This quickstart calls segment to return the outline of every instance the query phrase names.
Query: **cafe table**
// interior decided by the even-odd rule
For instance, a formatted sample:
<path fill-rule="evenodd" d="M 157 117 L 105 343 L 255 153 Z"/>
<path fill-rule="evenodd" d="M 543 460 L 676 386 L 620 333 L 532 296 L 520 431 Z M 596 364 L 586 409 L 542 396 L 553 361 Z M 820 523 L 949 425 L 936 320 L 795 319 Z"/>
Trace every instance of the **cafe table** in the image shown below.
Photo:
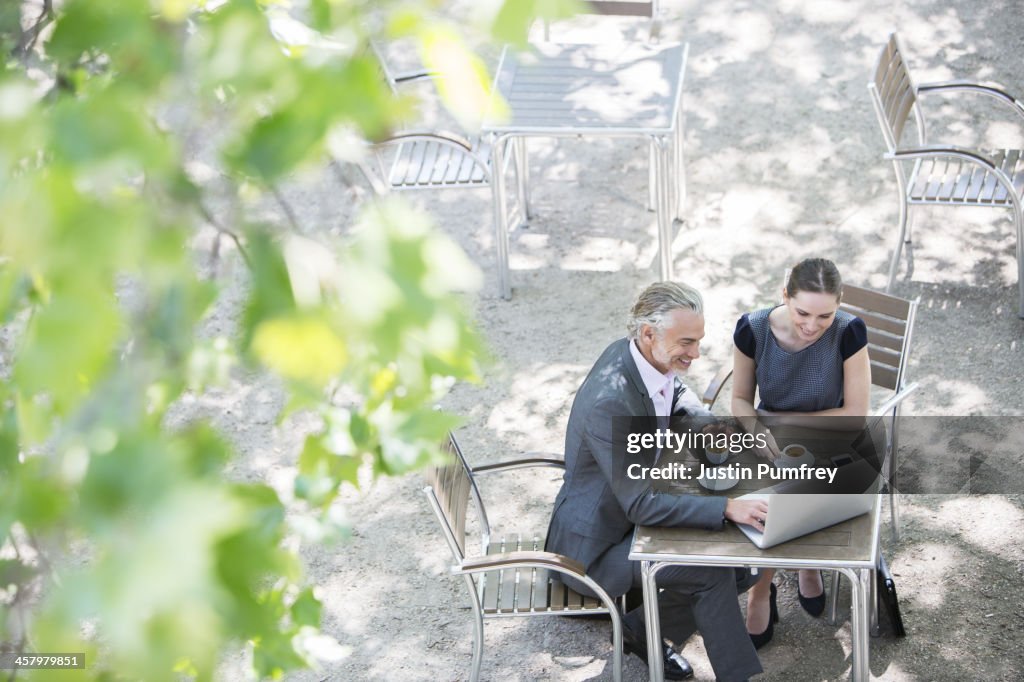
<path fill-rule="evenodd" d="M 641 562 L 650 680 L 663 680 L 663 659 L 658 645 L 661 641 L 656 578 L 661 569 L 674 565 L 790 569 L 819 569 L 837 571 L 852 584 L 851 637 L 852 681 L 861 682 L 869 679 L 869 628 L 873 629 L 877 622 L 876 598 L 874 573 L 879 557 L 879 526 L 881 496 L 877 496 L 870 512 L 841 523 L 763 550 L 757 548 L 734 524 L 726 523 L 724 530 L 712 531 L 694 528 L 637 526 L 635 530 L 629 559 Z M 732 489 L 716 492 L 706 490 L 694 481 L 674 481 L 671 485 L 677 489 L 660 494 L 679 493 L 736 496 L 753 491 L 751 482 L 740 480 Z M 754 467 L 758 459 L 749 451 L 729 461 Z M 832 620 L 835 620 L 836 600 L 833 594 Z M 823 451 L 819 445 L 811 449 L 817 454 Z M 699 459 L 694 458 L 688 465 L 695 465 Z"/>
<path fill-rule="evenodd" d="M 686 44 L 650 45 L 630 42 L 565 45 L 543 43 L 521 52 L 506 46 L 495 76 L 492 100 L 480 129 L 490 148 L 499 289 L 503 298 L 510 299 L 509 248 L 510 214 L 508 210 L 504 174 L 507 142 L 516 144 L 519 214 L 524 223 L 529 217 L 525 138 L 534 137 L 584 136 L 633 137 L 649 140 L 651 194 L 658 227 L 660 279 L 672 280 L 672 229 L 674 219 L 680 218 L 685 195 L 682 146 L 682 86 L 688 48 Z"/>

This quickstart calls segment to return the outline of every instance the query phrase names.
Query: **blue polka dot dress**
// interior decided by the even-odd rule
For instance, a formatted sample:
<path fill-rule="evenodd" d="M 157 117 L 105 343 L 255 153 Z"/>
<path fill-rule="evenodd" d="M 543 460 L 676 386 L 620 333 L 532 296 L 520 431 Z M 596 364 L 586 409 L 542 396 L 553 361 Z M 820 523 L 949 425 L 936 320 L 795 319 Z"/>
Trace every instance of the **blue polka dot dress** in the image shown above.
<path fill-rule="evenodd" d="M 773 307 L 744 314 L 738 322 L 734 334 L 734 342 L 739 350 L 754 360 L 756 381 L 760 400 L 759 409 L 783 412 L 813 412 L 843 407 L 843 362 L 867 344 L 867 334 L 864 322 L 859 318 L 843 311 L 837 311 L 832 324 L 816 342 L 794 353 L 781 348 L 770 328 L 769 317 Z"/>

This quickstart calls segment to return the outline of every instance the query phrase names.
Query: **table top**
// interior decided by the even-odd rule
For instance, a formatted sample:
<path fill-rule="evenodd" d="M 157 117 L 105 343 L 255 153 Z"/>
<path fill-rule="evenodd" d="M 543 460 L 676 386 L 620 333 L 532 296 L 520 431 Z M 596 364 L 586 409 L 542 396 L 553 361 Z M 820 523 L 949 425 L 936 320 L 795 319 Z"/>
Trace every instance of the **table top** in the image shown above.
<path fill-rule="evenodd" d="M 849 520 L 764 550 L 757 548 L 734 524 L 729 524 L 721 531 L 676 527 L 660 527 L 638 526 L 635 530 L 629 559 L 662 562 L 675 562 L 699 565 L 752 566 L 787 568 L 872 568 L 877 564 L 879 496 L 871 512 Z"/>
<path fill-rule="evenodd" d="M 724 530 L 710 531 L 702 529 L 640 526 L 635 529 L 630 556 L 632 560 L 690 563 L 700 565 L 754 566 L 788 568 L 873 568 L 877 562 L 880 504 L 879 495 L 871 512 L 767 549 L 758 549 L 735 525 L 727 523 Z M 669 482 L 663 490 L 672 494 L 688 494 L 736 497 L 765 487 L 756 481 L 740 480 L 733 488 L 723 491 L 711 491 L 702 487 L 694 479 Z M 841 438 L 814 438 L 815 431 L 789 428 L 790 436 L 801 436 L 798 440 L 816 454 L 817 465 L 827 465 L 829 455 L 848 451 Z M 727 463 L 749 467 L 761 460 L 749 451 L 730 457 Z M 700 460 L 688 453 L 681 459 L 691 465 Z"/>
<path fill-rule="evenodd" d="M 584 134 L 666 134 L 674 131 L 678 118 L 687 48 L 685 44 L 650 45 L 631 43 L 596 45 L 563 45 L 548 43 L 530 47 L 525 53 L 505 47 L 495 78 L 495 93 L 482 127 L 484 133 L 531 133 L 549 135 Z"/>

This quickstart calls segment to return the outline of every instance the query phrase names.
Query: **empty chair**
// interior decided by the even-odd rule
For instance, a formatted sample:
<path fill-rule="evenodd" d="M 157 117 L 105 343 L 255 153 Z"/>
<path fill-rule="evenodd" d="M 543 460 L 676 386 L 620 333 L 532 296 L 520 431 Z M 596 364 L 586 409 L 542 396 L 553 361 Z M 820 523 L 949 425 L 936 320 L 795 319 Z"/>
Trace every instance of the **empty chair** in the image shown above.
<path fill-rule="evenodd" d="M 395 191 L 489 188 L 495 176 L 492 167 L 492 155 L 488 141 L 478 135 L 470 137 L 460 133 L 433 127 L 414 126 L 395 132 L 373 146 L 376 168 L 368 168 L 364 162 L 357 165 L 377 194 Z M 508 207 L 507 223 L 513 225 L 526 222 L 527 217 L 525 147 L 523 139 L 505 143 L 511 153 L 505 153 L 503 167 L 506 171 L 509 163 L 514 164 L 517 181 L 517 200 Z M 378 46 L 373 45 L 384 77 L 396 93 L 403 84 L 439 76 L 423 69 L 397 74 L 392 71 Z M 496 177 L 503 178 L 503 172 Z"/>
<path fill-rule="evenodd" d="M 531 533 L 492 538 L 486 511 L 474 478 L 474 470 L 469 467 L 451 433 L 443 448 L 449 459 L 444 465 L 429 468 L 425 474 L 429 484 L 424 491 L 437 517 L 453 558 L 452 573 L 464 577 L 474 616 L 474 645 L 470 680 L 479 680 L 484 644 L 484 618 L 500 617 L 555 615 L 610 614 L 613 630 L 613 674 L 616 682 L 621 682 L 622 630 L 620 616 L 615 603 L 599 585 L 586 575 L 580 563 L 562 555 L 545 551 L 543 534 Z M 482 531 L 480 555 L 468 556 L 466 549 L 466 527 L 468 504 L 471 495 L 475 503 Z M 478 474 L 535 466 L 565 466 L 561 459 L 535 457 L 476 468 Z M 581 595 L 563 585 L 556 577 L 560 574 L 569 575 L 590 587 L 599 598 Z"/>
<path fill-rule="evenodd" d="M 868 85 L 887 149 L 885 157 L 893 162 L 900 197 L 899 230 L 890 266 L 887 291 L 891 290 L 896 277 L 903 243 L 910 240 L 910 206 L 917 205 L 974 206 L 1006 208 L 1012 211 L 1015 230 L 1019 288 L 1018 315 L 1024 319 L 1024 216 L 1021 205 L 1024 188 L 1024 161 L 1021 150 L 1009 149 L 986 151 L 943 144 L 929 143 L 923 114 L 917 96 L 931 92 L 968 92 L 990 96 L 1006 104 L 1024 119 L 1024 105 L 999 87 L 963 81 L 954 81 L 915 85 L 910 75 L 899 38 L 894 32 L 882 50 L 874 77 Z M 914 115 L 917 131 L 916 145 L 904 145 L 902 136 L 912 111 Z"/>
<path fill-rule="evenodd" d="M 588 14 L 614 16 L 650 18 L 649 40 L 653 42 L 658 39 L 660 28 L 658 17 L 658 0 L 583 0 L 580 4 L 580 12 Z M 544 33 L 544 40 L 550 40 L 550 28 L 549 23 L 546 19 L 543 23 Z"/>

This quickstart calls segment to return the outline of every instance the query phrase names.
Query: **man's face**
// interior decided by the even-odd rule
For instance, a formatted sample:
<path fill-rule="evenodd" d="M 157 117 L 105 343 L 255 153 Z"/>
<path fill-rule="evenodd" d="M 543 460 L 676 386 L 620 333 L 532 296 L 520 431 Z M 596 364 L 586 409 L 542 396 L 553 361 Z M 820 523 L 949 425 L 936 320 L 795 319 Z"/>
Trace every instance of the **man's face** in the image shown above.
<path fill-rule="evenodd" d="M 704 335 L 704 319 L 702 315 L 687 309 L 676 309 L 667 317 L 665 329 L 660 333 L 651 326 L 644 325 L 641 330 L 641 350 L 648 361 L 661 373 L 672 373 L 679 376 L 686 372 L 692 361 L 700 357 L 700 342 Z"/>

